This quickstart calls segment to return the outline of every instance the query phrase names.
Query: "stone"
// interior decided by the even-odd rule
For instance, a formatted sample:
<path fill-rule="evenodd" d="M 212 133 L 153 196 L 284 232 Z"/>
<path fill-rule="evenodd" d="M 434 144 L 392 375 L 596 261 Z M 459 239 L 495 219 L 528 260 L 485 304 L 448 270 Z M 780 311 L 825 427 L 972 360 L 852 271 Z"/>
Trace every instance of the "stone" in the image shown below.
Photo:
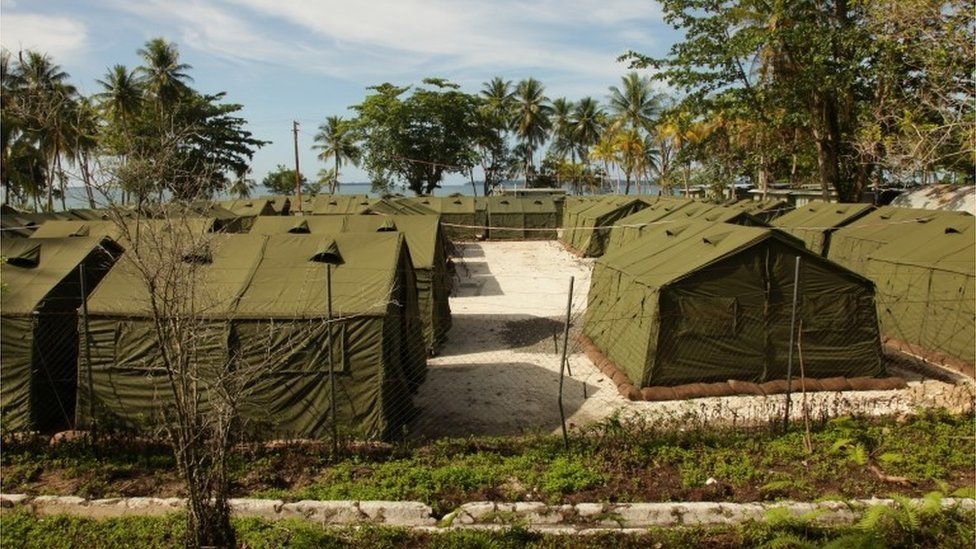
<path fill-rule="evenodd" d="M 621 527 L 628 528 L 643 528 L 657 526 L 675 526 L 683 523 L 684 508 L 679 504 L 669 503 L 632 503 L 628 504 L 617 504 L 613 511 Z"/>
<path fill-rule="evenodd" d="M 30 501 L 30 497 L 25 494 L 0 494 L 0 508 L 9 508 L 20 505 L 24 505 Z"/>
<path fill-rule="evenodd" d="M 346 525 L 358 523 L 364 518 L 355 501 L 325 501 L 304 500 L 294 503 L 286 503 L 282 505 L 280 513 L 281 518 L 302 518 L 323 525 Z"/>
<path fill-rule="evenodd" d="M 35 513 L 41 515 L 52 515 L 59 514 L 80 515 L 84 514 L 82 508 L 87 506 L 88 501 L 84 498 L 73 496 L 37 496 L 32 500 L 31 504 Z"/>
<path fill-rule="evenodd" d="M 420 502 L 400 501 L 361 501 L 358 506 L 360 511 L 365 514 L 371 523 L 405 527 L 418 526 L 426 526 L 436 524 L 436 520 L 432 517 L 432 508 Z"/>
<path fill-rule="evenodd" d="M 251 517 L 269 520 L 276 520 L 280 518 L 280 512 L 285 503 L 281 500 L 256 499 L 242 498 L 231 498 L 228 502 L 232 512 L 235 516 L 242 517 Z"/>

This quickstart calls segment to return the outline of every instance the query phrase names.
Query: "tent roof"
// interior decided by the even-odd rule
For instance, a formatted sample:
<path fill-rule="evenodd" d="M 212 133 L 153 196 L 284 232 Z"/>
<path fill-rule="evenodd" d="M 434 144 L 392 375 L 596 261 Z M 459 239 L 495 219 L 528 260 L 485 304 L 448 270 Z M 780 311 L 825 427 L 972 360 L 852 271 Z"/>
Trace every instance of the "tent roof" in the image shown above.
<path fill-rule="evenodd" d="M 250 234 L 277 235 L 292 232 L 297 228 L 307 229 L 299 232 L 315 235 L 325 234 L 365 232 L 369 233 L 380 232 L 379 229 L 399 231 L 404 234 L 415 268 L 433 268 L 436 261 L 438 247 L 443 245 L 440 235 L 439 215 L 407 215 L 363 215 L 290 217 L 262 216 L 257 218 Z"/>
<path fill-rule="evenodd" d="M 251 227 L 250 234 L 271 235 L 289 233 L 310 233 L 315 234 L 324 233 L 341 232 L 345 224 L 346 216 L 328 216 L 304 215 L 302 216 L 258 216 Z"/>
<path fill-rule="evenodd" d="M 592 204 L 585 208 L 578 209 L 578 220 L 591 219 L 595 220 L 609 214 L 621 209 L 643 201 L 633 197 L 628 200 L 620 200 L 614 197 L 614 199 L 606 200 L 602 200 Z"/>
<path fill-rule="evenodd" d="M 39 239 L 8 239 L 0 241 L 0 252 L 6 260 L 0 267 L 0 276 L 5 287 L 0 302 L 0 310 L 5 314 L 28 314 L 36 309 L 49 293 L 59 284 L 94 250 L 100 246 L 104 246 L 114 252 L 119 250 L 108 241 L 93 237 L 77 237 L 73 238 Z"/>
<path fill-rule="evenodd" d="M 690 220 L 654 228 L 632 242 L 603 256 L 597 262 L 633 276 L 638 282 L 650 287 L 662 287 L 686 277 L 699 270 L 762 241 L 776 239 L 796 249 L 799 254 L 814 257 L 794 240 L 772 229 Z"/>
<path fill-rule="evenodd" d="M 312 206 L 312 212 L 317 215 L 357 214 L 366 212 L 379 199 L 371 199 L 366 195 L 333 195 L 329 194 L 316 196 Z"/>
<path fill-rule="evenodd" d="M 327 297 L 326 262 L 320 261 L 323 250 L 336 249 L 342 261 L 332 268 L 333 310 L 337 316 L 359 315 L 384 315 L 388 307 L 389 297 L 393 290 L 400 259 L 405 252 L 403 235 L 396 232 L 366 233 L 342 233 L 315 235 L 281 235 L 265 236 L 245 235 L 250 239 L 234 246 L 261 248 L 262 254 L 252 276 L 243 291 L 235 312 L 239 316 L 250 318 L 278 317 L 283 318 L 306 317 L 323 317 L 327 312 Z"/>
<path fill-rule="evenodd" d="M 434 268 L 438 250 L 443 244 L 440 233 L 439 216 L 435 215 L 394 215 L 388 216 L 364 215 L 362 216 L 347 216 L 344 232 L 354 233 L 361 232 L 377 232 L 381 230 L 393 230 L 402 232 L 404 236 L 415 268 L 422 268 L 427 269 Z"/>
<path fill-rule="evenodd" d="M 109 237 L 121 242 L 135 237 L 137 227 L 140 232 L 144 231 L 151 235 L 176 228 L 180 230 L 188 229 L 197 235 L 213 231 L 217 219 L 204 217 L 188 217 L 184 218 L 158 219 L 146 218 L 138 220 L 128 220 L 124 223 L 129 230 L 124 230 L 114 221 L 97 220 L 87 221 L 54 221 L 48 222 L 41 226 L 32 234 L 30 238 L 55 238 L 92 236 L 93 237 Z"/>
<path fill-rule="evenodd" d="M 904 235 L 917 231 L 920 225 L 935 223 L 944 228 L 960 222 L 959 217 L 973 217 L 965 212 L 905 208 L 890 206 L 884 206 L 837 230 L 832 237 L 836 241 L 841 238 L 852 238 L 882 243 L 887 243 Z"/>
<path fill-rule="evenodd" d="M 811 202 L 773 220 L 771 225 L 785 229 L 796 228 L 814 229 L 819 228 L 836 228 L 845 225 L 870 212 L 874 207 L 870 204 L 859 203 L 855 204 L 847 204 L 823 202 Z"/>
<path fill-rule="evenodd" d="M 909 225 L 911 229 L 904 229 L 889 243 L 881 247 L 868 257 L 873 260 L 902 265 L 910 265 L 972 276 L 976 275 L 976 218 L 968 214 L 941 216 L 929 223 Z"/>
<path fill-rule="evenodd" d="M 268 199 L 258 198 L 253 199 L 248 198 L 246 199 L 227 200 L 219 202 L 220 206 L 232 212 L 238 216 L 245 217 L 252 217 L 260 215 L 265 215 L 273 211 L 281 211 L 275 210 L 273 204 Z"/>

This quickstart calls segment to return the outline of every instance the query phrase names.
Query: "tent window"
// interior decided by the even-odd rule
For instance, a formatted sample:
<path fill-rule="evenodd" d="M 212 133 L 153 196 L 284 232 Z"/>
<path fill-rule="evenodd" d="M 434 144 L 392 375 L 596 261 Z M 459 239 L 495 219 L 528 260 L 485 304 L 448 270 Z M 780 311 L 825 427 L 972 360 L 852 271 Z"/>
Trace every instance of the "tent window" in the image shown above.
<path fill-rule="evenodd" d="M 945 234 L 961 234 L 961 230 L 952 227 L 948 227 L 944 230 Z"/>
<path fill-rule="evenodd" d="M 692 335 L 716 337 L 736 337 L 738 325 L 738 308 L 736 299 L 729 297 L 697 297 L 683 296 L 678 298 L 679 328 L 679 333 L 686 335 Z"/>

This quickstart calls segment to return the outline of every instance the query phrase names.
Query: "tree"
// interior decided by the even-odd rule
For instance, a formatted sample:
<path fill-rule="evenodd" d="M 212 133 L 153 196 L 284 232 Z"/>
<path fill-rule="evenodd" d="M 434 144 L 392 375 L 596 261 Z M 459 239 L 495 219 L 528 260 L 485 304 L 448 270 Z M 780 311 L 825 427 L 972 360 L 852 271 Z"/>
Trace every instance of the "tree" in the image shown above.
<path fill-rule="evenodd" d="M 109 120 L 121 127 L 124 131 L 128 131 L 128 123 L 138 115 L 143 105 L 143 97 L 144 91 L 135 71 L 130 71 L 123 65 L 117 64 L 112 67 L 103 79 L 95 81 L 104 89 L 96 97 Z"/>
<path fill-rule="evenodd" d="M 262 185 L 270 192 L 277 195 L 291 195 L 295 193 L 295 170 L 287 168 L 279 163 L 275 169 L 268 173 L 262 181 Z M 300 175 L 300 183 L 304 192 L 308 192 L 308 180 L 304 175 Z"/>
<path fill-rule="evenodd" d="M 517 170 L 517 161 L 513 156 L 508 141 L 511 128 L 514 99 L 511 82 L 495 76 L 490 82 L 485 82 L 478 98 L 478 106 L 475 113 L 474 124 L 473 149 L 478 163 L 481 167 L 484 175 L 483 188 L 483 195 L 487 196 L 492 188 L 514 175 Z"/>
<path fill-rule="evenodd" d="M 526 186 L 531 186 L 530 178 L 533 154 L 548 138 L 551 125 L 550 117 L 552 113 L 552 107 L 544 93 L 544 87 L 537 79 L 529 78 L 519 82 L 514 92 L 514 111 L 513 122 L 514 134 L 522 146 L 524 154 L 524 170 L 526 181 Z"/>
<path fill-rule="evenodd" d="M 313 137 L 316 144 L 313 148 L 321 151 L 318 156 L 319 160 L 327 161 L 331 158 L 334 163 L 334 172 L 329 185 L 330 193 L 336 193 L 339 189 L 339 183 L 338 179 L 341 166 L 345 161 L 358 167 L 361 156 L 361 151 L 358 145 L 353 126 L 338 116 L 329 116 L 323 124 L 319 126 L 319 132 Z"/>
<path fill-rule="evenodd" d="M 599 142 L 601 134 L 606 126 L 606 120 L 602 109 L 597 101 L 591 97 L 585 97 L 575 104 L 570 123 L 570 130 L 577 158 L 588 162 L 590 148 Z"/>
<path fill-rule="evenodd" d="M 368 88 L 373 91 L 361 104 L 351 107 L 357 112 L 356 129 L 363 137 L 364 164 L 377 190 L 388 192 L 394 180 L 399 180 L 418 195 L 431 193 L 438 186 L 446 173 L 468 174 L 475 162 L 474 140 L 478 135 L 477 115 L 478 99 L 457 89 L 458 85 L 439 79 L 428 78 L 422 82 L 431 88 L 416 87 L 409 96 L 403 97 L 410 88 L 384 84 Z"/>
<path fill-rule="evenodd" d="M 662 96 L 654 93 L 651 79 L 647 77 L 641 77 L 635 72 L 631 72 L 622 78 L 622 87 L 610 86 L 609 106 L 610 112 L 616 117 L 616 121 L 625 128 L 641 132 L 648 132 L 652 131 L 656 118 L 660 113 Z"/>
<path fill-rule="evenodd" d="M 190 90 L 187 84 L 193 80 L 185 71 L 190 70 L 191 66 L 179 61 L 179 52 L 175 44 L 168 42 L 162 38 L 155 38 L 150 40 L 136 52 L 143 58 L 143 64 L 137 69 L 142 77 L 142 82 L 147 93 L 161 111 L 170 108 Z"/>

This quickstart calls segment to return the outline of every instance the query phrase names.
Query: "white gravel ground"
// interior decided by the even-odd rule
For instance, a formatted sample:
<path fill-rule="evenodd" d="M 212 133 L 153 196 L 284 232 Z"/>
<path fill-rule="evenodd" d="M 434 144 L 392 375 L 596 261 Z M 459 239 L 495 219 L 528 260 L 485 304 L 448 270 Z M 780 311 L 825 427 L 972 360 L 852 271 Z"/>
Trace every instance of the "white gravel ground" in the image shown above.
<path fill-rule="evenodd" d="M 570 276 L 575 277 L 573 315 L 575 328 L 581 326 L 593 260 L 576 258 L 555 241 L 459 243 L 454 294 L 450 301 L 454 323 L 442 352 L 429 361 L 428 378 L 414 399 L 421 411 L 414 424 L 413 435 L 420 437 L 520 434 L 530 432 L 559 432 L 560 426 L 558 399 L 562 321 L 565 317 Z M 571 339 L 569 363 L 573 374 L 564 379 L 564 408 L 570 428 L 599 421 L 615 413 L 627 418 L 684 425 L 700 423 L 763 423 L 782 416 L 784 396 L 742 396 L 655 403 L 630 401 L 619 395 L 611 380 L 598 370 Z M 955 409 L 973 409 L 973 383 L 950 384 L 914 376 L 905 390 L 809 394 L 808 407 L 814 417 L 854 413 L 873 415 L 913 413 L 920 406 L 945 406 Z M 802 410 L 799 394 L 794 399 L 793 410 L 798 418 Z"/>

